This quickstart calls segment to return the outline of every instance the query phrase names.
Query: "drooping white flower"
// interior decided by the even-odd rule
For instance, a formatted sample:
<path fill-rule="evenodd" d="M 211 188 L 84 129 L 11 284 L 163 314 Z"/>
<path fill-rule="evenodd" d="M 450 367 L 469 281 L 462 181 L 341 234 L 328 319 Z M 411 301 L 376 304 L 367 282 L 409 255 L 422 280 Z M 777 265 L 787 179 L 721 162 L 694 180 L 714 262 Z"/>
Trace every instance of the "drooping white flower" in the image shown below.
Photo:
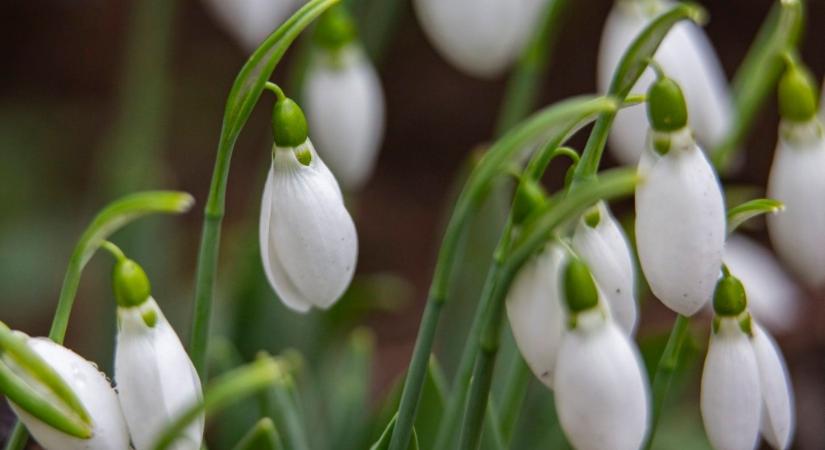
<path fill-rule="evenodd" d="M 780 135 L 768 181 L 768 196 L 784 202 L 785 210 L 778 214 L 768 216 L 767 221 L 771 241 L 777 253 L 785 264 L 810 287 L 817 288 L 825 285 L 825 243 L 825 204 L 822 200 L 825 196 L 825 139 L 821 123 L 815 118 L 803 123 L 784 121 L 780 129 Z"/>
<path fill-rule="evenodd" d="M 272 287 L 287 306 L 299 312 L 306 312 L 312 307 L 327 309 L 342 295 L 352 279 L 357 259 L 357 236 L 353 221 L 346 209 L 340 189 L 333 175 L 318 155 L 310 141 L 306 139 L 303 144 L 293 147 L 274 146 L 272 163 L 263 193 L 260 226 L 260 249 L 265 272 Z"/>
<path fill-rule="evenodd" d="M 799 319 L 800 311 L 799 299 L 803 295 L 801 291 L 769 251 L 758 243 L 740 234 L 732 234 L 726 241 L 723 260 L 728 267 L 744 284 L 747 295 L 749 309 L 756 319 L 773 331 L 781 333 L 791 331 Z"/>
<path fill-rule="evenodd" d="M 566 258 L 566 251 L 559 244 L 549 244 L 543 251 L 522 267 L 510 287 L 506 301 L 506 308 L 511 327 L 517 346 L 531 370 L 540 381 L 552 389 L 557 354 L 566 321 L 566 312 L 562 303 L 561 274 Z"/>
<path fill-rule="evenodd" d="M 789 380 L 788 371 L 783 357 L 777 345 L 768 333 L 754 322 L 753 327 L 754 336 L 752 340 L 756 361 L 758 366 L 763 405 L 761 432 L 766 441 L 775 449 L 782 450 L 789 448 L 793 435 L 795 418 L 793 392 Z"/>
<path fill-rule="evenodd" d="M 489 78 L 498 75 L 516 60 L 530 35 L 545 0 L 415 0 L 413 4 L 422 27 L 439 53 L 452 64 L 470 75 L 483 78 Z"/>
<path fill-rule="evenodd" d="M 598 285 L 604 293 L 613 315 L 625 332 L 631 335 L 635 332 L 637 317 L 637 306 L 635 289 L 635 270 L 631 249 L 622 229 L 604 202 L 597 204 L 597 212 L 582 218 L 577 225 L 573 238 L 573 248 L 589 267 Z M 591 215 L 597 223 L 592 225 L 588 223 Z"/>
<path fill-rule="evenodd" d="M 625 332 L 597 307 L 578 314 L 575 327 L 565 332 L 558 354 L 555 378 L 555 402 L 562 428 L 574 448 L 581 450 L 638 450 L 644 442 L 649 428 L 649 393 L 646 377 L 638 351 Z"/>
<path fill-rule="evenodd" d="M 682 22 L 675 25 L 659 47 L 654 57 L 669 76 L 677 81 L 683 87 L 693 128 L 700 143 L 706 147 L 712 147 L 720 142 L 730 125 L 732 116 L 731 98 L 723 70 L 711 44 L 702 30 L 692 22 Z M 602 35 L 598 60 L 598 86 L 601 92 L 607 92 L 610 82 L 622 56 L 631 43 L 649 22 L 673 3 L 668 1 L 643 2 L 639 1 L 616 1 L 609 15 Z M 644 108 L 638 106 L 624 109 L 617 114 L 609 136 L 610 150 L 619 161 L 626 164 L 636 164 L 645 146 L 645 136 L 648 128 Z M 645 92 L 656 77 L 649 68 L 633 87 L 632 92 Z"/>
<path fill-rule="evenodd" d="M 724 202 L 717 177 L 705 156 L 693 139 L 689 130 L 685 128 L 667 135 L 669 150 L 661 157 L 651 146 L 640 164 L 639 172 L 643 178 L 636 191 L 636 241 L 641 267 L 653 293 L 667 306 L 678 313 L 689 316 L 695 313 L 711 298 L 719 272 L 726 230 Z"/>
<path fill-rule="evenodd" d="M 716 330 L 712 333 L 702 374 L 700 403 L 704 426 L 708 437 L 714 448 L 718 450 L 745 450 L 755 448 L 759 435 L 762 406 L 762 392 L 760 386 L 758 363 L 749 337 L 740 327 L 739 320 L 735 317 L 722 316 L 717 318 Z"/>
<path fill-rule="evenodd" d="M 201 382 L 195 369 L 177 335 L 164 316 L 154 299 L 150 297 L 140 305 L 131 307 L 119 306 L 117 310 L 118 320 L 115 361 L 115 377 L 121 406 L 136 450 L 150 450 L 162 431 L 182 412 L 202 399 Z M 186 428 L 169 448 L 176 450 L 199 450 L 203 439 L 204 419 L 203 414 Z"/>
<path fill-rule="evenodd" d="M 30 338 L 26 336 L 27 344 L 43 359 L 50 365 L 74 392 L 90 416 L 92 423 L 92 437 L 88 439 L 81 439 L 68 435 L 49 426 L 11 402 L 10 406 L 38 443 L 47 450 L 99 450 L 128 449 L 129 436 L 116 393 L 105 375 L 98 370 L 97 366 L 68 349 L 46 338 Z M 31 376 L 10 361 L 9 366 L 20 376 L 26 379 Z M 59 401 L 48 391 L 43 388 L 42 393 L 48 398 L 54 398 L 55 404 Z"/>
<path fill-rule="evenodd" d="M 309 124 L 313 131 L 313 138 L 319 151 L 342 186 L 347 190 L 357 190 L 365 183 L 373 169 L 384 132 L 384 95 L 377 72 L 360 47 L 355 44 L 351 44 L 334 52 L 321 50 L 316 54 L 307 70 L 304 88 L 305 108 Z"/>
<path fill-rule="evenodd" d="M 213 12 L 216 18 L 248 52 L 257 48 L 267 36 L 273 32 L 303 3 L 298 0 L 206 0 L 207 4 Z"/>

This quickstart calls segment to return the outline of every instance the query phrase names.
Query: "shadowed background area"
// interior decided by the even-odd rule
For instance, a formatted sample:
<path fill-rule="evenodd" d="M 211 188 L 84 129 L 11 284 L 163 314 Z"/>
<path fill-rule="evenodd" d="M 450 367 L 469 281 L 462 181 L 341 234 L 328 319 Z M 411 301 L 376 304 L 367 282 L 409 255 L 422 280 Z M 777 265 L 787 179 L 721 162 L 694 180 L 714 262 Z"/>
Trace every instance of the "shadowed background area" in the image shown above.
<path fill-rule="evenodd" d="M 247 56 L 199 0 L 104 1 L 100 0 L 9 0 L 0 9 L 2 67 L 0 77 L 0 309 L 4 323 L 33 335 L 47 335 L 65 267 L 75 241 L 97 209 L 121 194 L 140 189 L 177 189 L 192 192 L 199 204 L 185 217 L 143 219 L 112 239 L 148 270 L 154 295 L 185 342 L 188 335 L 195 263 L 203 205 L 209 184 L 227 91 Z M 398 3 L 378 66 L 387 99 L 386 135 L 374 176 L 349 202 L 359 233 L 360 253 L 355 286 L 332 312 L 298 316 L 282 307 L 263 280 L 257 248 L 257 220 L 271 142 L 268 117 L 273 98 L 265 94 L 241 136 L 231 169 L 213 328 L 218 344 L 233 342 L 232 357 L 251 358 L 259 348 L 276 354 L 288 348 L 300 349 L 313 377 L 329 378 L 340 349 L 357 326 L 367 325 L 351 338 L 376 348 L 371 368 L 371 408 L 391 388 L 409 360 L 448 207 L 475 150 L 491 139 L 507 76 L 485 82 L 462 75 L 438 56 L 425 38 L 407 0 L 378 0 Z M 825 308 L 820 295 L 810 294 L 797 329 L 779 337 L 795 383 L 798 425 L 795 449 L 825 449 Z M 602 25 L 612 2 L 592 0 L 571 2 L 537 104 L 545 105 L 566 97 L 595 91 L 596 56 Z M 454 370 L 487 264 L 506 210 L 506 192 L 494 196 L 471 229 L 457 279 L 455 301 L 444 316 L 438 342 L 440 361 L 449 375 Z M 111 372 L 115 319 L 109 276 L 112 261 L 98 255 L 85 272 L 67 336 L 67 346 Z M 767 0 L 702 1 L 711 16 L 706 29 L 730 78 L 738 66 L 772 3 Z M 707 449 L 698 417 L 698 374 L 710 320 L 698 320 L 694 334 L 696 351 L 672 397 L 681 396 L 665 414 L 660 448 Z M 776 139 L 777 108 L 771 97 L 749 138 L 743 168 L 725 182 L 764 187 Z M 647 359 L 654 361 L 666 337 L 673 315 L 656 301 L 644 301 L 639 340 Z M 825 26 L 825 2 L 810 1 L 802 56 L 820 82 L 825 71 L 825 52 L 819 31 Z M 288 87 L 288 75 L 295 58 L 292 50 L 276 72 L 274 80 Z M 548 186 L 559 187 L 566 168 L 562 163 L 547 175 Z M 3 441 L 12 420 L 4 401 L 0 437 Z M 764 226 L 758 223 L 746 233 L 767 244 Z M 542 394 L 536 382 L 528 396 L 540 403 Z M 633 205 L 623 201 L 617 209 L 619 217 Z M 572 142 L 578 149 L 585 143 L 581 132 Z M 363 28 L 371 27 L 369 10 L 363 14 Z"/>

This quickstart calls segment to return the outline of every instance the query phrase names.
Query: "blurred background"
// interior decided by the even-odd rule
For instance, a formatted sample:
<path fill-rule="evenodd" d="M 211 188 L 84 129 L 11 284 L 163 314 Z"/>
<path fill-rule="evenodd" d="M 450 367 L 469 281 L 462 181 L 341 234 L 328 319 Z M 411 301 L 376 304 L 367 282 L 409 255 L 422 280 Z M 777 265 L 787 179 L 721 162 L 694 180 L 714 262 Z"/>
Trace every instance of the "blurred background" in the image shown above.
<path fill-rule="evenodd" d="M 226 96 L 234 78 L 248 55 L 203 1 L 191 0 L 6 0 L 0 10 L 2 67 L 0 78 L 0 308 L 4 323 L 33 335 L 46 335 L 71 249 L 85 226 L 103 205 L 125 193 L 143 189 L 177 189 L 193 193 L 199 204 L 187 216 L 142 219 L 112 239 L 145 267 L 153 283 L 154 295 L 185 342 L 189 333 L 194 271 L 203 205 L 210 181 Z M 463 75 L 445 62 L 426 40 L 407 0 L 364 0 L 357 16 L 382 80 L 387 102 L 386 134 L 373 178 L 349 202 L 359 232 L 360 254 L 356 279 L 350 292 L 331 312 L 299 316 L 282 307 L 264 280 L 258 254 L 257 220 L 271 142 L 268 120 L 272 98 L 265 94 L 241 136 L 231 169 L 213 324 L 215 368 L 253 357 L 259 348 L 275 354 L 292 348 L 301 351 L 308 379 L 318 378 L 320 386 L 336 386 L 337 368 L 350 345 L 369 347 L 367 406 L 378 410 L 409 360 L 444 223 L 454 194 L 477 148 L 493 138 L 507 76 L 486 82 Z M 799 422 L 795 449 L 825 449 L 825 310 L 821 294 L 807 293 L 797 328 L 777 336 L 793 374 Z M 610 0 L 570 2 L 537 103 L 542 106 L 572 95 L 594 92 L 598 43 Z M 455 367 L 489 258 L 506 211 L 507 191 L 496 193 L 472 228 L 451 303 L 442 324 L 438 342 L 439 360 L 449 378 Z M 85 272 L 67 336 L 67 346 L 111 372 L 115 319 L 109 276 L 112 262 L 105 255 L 94 258 Z M 655 448 L 708 449 L 698 417 L 698 376 L 709 320 L 698 320 L 694 326 L 694 348 L 663 424 Z M 711 14 L 707 30 L 729 77 L 734 73 L 773 2 L 768 0 L 701 1 Z M 724 181 L 733 185 L 764 186 L 776 140 L 777 115 L 773 96 L 760 115 L 748 142 L 744 166 Z M 645 301 L 639 339 L 647 360 L 655 362 L 672 323 L 673 315 L 657 302 Z M 810 1 L 802 57 L 820 81 L 825 71 L 825 47 L 820 33 L 825 26 L 825 2 Z M 522 436 L 553 432 L 542 428 L 547 394 L 534 382 L 523 415 L 535 419 L 520 424 Z M 301 51 L 293 49 L 273 77 L 289 91 L 289 77 Z M 559 187 L 566 167 L 559 165 L 548 173 L 548 186 Z M 213 448 L 230 448 L 220 442 L 232 442 L 231 432 L 217 430 Z M 12 418 L 3 402 L 0 441 L 7 434 Z M 765 229 L 757 223 L 746 233 L 767 244 Z M 616 208 L 620 217 L 632 204 L 624 202 Z M 581 133 L 572 143 L 579 148 L 585 143 Z M 509 354 L 498 365 L 506 369 Z"/>

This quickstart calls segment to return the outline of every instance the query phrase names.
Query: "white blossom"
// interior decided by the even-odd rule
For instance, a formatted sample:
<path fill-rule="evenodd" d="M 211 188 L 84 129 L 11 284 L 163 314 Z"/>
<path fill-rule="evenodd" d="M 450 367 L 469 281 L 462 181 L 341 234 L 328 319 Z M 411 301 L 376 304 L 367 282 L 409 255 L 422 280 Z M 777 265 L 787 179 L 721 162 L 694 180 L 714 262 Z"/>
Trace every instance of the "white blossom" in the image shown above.
<path fill-rule="evenodd" d="M 782 450 L 789 448 L 793 436 L 794 424 L 794 397 L 786 364 L 779 348 L 770 335 L 755 322 L 753 327 L 754 335 L 752 341 L 758 367 L 763 404 L 761 432 L 766 441 L 775 449 Z"/>
<path fill-rule="evenodd" d="M 215 17 L 240 43 L 246 50 L 251 51 L 257 48 L 267 36 L 273 32 L 303 3 L 299 0 L 205 0 Z"/>
<path fill-rule="evenodd" d="M 260 246 L 262 260 L 267 278 L 280 299 L 289 307 L 304 313 L 313 307 L 328 309 L 342 295 L 352 279 L 357 259 L 357 236 L 353 221 L 345 207 L 342 195 L 335 178 L 317 154 L 308 138 L 305 143 L 295 148 L 274 147 L 272 165 L 267 178 L 262 201 L 260 227 Z M 298 160 L 308 158 L 307 165 Z"/>

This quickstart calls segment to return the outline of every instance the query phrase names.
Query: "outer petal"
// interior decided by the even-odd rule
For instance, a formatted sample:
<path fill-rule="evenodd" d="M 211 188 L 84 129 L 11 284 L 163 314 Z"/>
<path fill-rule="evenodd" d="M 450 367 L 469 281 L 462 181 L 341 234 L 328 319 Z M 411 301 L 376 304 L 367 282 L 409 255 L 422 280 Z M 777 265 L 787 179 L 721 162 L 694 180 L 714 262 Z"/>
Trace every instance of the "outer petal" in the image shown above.
<path fill-rule="evenodd" d="M 604 293 L 613 315 L 625 332 L 631 335 L 635 332 L 637 317 L 637 306 L 635 288 L 635 269 L 630 247 L 622 229 L 604 202 L 598 204 L 600 220 L 596 227 L 589 227 L 582 218 L 577 226 L 573 238 L 573 247 L 578 254 L 588 265 L 596 281 Z"/>
<path fill-rule="evenodd" d="M 754 241 L 739 234 L 728 236 L 725 246 L 724 261 L 734 275 L 741 280 L 745 287 L 748 300 L 748 307 L 754 317 L 774 332 L 789 332 L 799 319 L 801 291 L 769 251 Z"/>
<path fill-rule="evenodd" d="M 307 117 L 318 149 L 339 181 L 346 190 L 356 190 L 361 187 L 372 172 L 383 135 L 384 127 L 384 96 L 377 72 L 360 48 L 350 46 L 333 59 L 330 55 L 318 55 L 308 69 L 304 93 Z"/>
<path fill-rule="evenodd" d="M 512 284 L 508 293 L 506 303 L 507 312 L 513 334 L 520 351 L 533 372 L 544 384 L 552 389 L 556 357 L 565 325 L 566 313 L 562 303 L 561 280 L 561 270 L 566 259 L 566 253 L 560 246 L 551 244 L 544 251 L 522 267 Z"/>
<path fill-rule="evenodd" d="M 698 311 L 711 297 L 719 274 L 725 235 L 725 211 L 718 179 L 701 150 L 684 137 L 674 132 L 672 148 L 665 157 L 661 157 L 648 170 L 643 181 L 636 191 L 636 240 L 641 266 L 653 292 L 664 304 L 678 313 L 689 316 Z"/>
<path fill-rule="evenodd" d="M 758 442 L 762 403 L 757 361 L 749 337 L 740 330 L 736 319 L 723 318 L 718 332 L 711 335 L 708 351 L 704 366 L 701 385 L 701 411 L 706 432 L 713 447 L 718 450 L 747 450 L 755 448 Z"/>
<path fill-rule="evenodd" d="M 213 12 L 216 18 L 240 43 L 246 50 L 251 51 L 257 48 L 264 39 L 270 34 L 293 12 L 298 8 L 302 2 L 291 0 L 207 0 L 207 4 Z"/>
<path fill-rule="evenodd" d="M 771 215 L 767 218 L 771 241 L 782 260 L 810 287 L 817 288 L 825 286 L 825 235 L 822 231 L 825 227 L 825 204 L 822 200 L 825 196 L 825 139 L 822 135 L 818 122 L 803 126 L 784 126 L 780 133 L 780 137 L 768 181 L 768 196 L 781 201 L 785 204 L 785 210 L 779 214 Z"/>
<path fill-rule="evenodd" d="M 754 330 L 753 347 L 759 369 L 759 374 L 764 408 L 762 418 L 761 433 L 773 448 L 781 450 L 789 448 L 793 435 L 795 418 L 794 417 L 794 397 L 787 368 L 780 349 L 771 337 L 761 327 L 754 323 Z"/>
<path fill-rule="evenodd" d="M 95 365 L 73 352 L 45 338 L 30 338 L 28 341 L 31 348 L 50 364 L 74 391 L 91 416 L 93 423 L 93 437 L 87 440 L 78 439 L 51 428 L 10 402 L 11 407 L 39 444 L 47 450 L 124 450 L 128 448 L 129 436 L 117 397 L 105 375 L 101 373 Z"/>
<path fill-rule="evenodd" d="M 556 370 L 555 391 L 555 400 L 560 422 L 568 438 L 577 450 L 638 450 L 644 442 L 649 427 L 649 398 L 648 385 L 639 354 L 626 334 L 611 320 L 601 317 L 586 317 L 602 313 L 595 309 L 579 316 L 578 326 L 565 334 L 559 352 Z"/>
<path fill-rule="evenodd" d="M 485 78 L 493 77 L 499 74 L 516 59 L 532 29 L 541 7 L 545 4 L 545 0 L 416 0 L 413 2 L 421 25 L 433 44 L 445 59 L 470 75 Z"/>
<path fill-rule="evenodd" d="M 691 127 L 695 130 L 700 142 L 708 146 L 714 146 L 722 139 L 731 121 L 731 104 L 730 95 L 720 62 L 704 32 L 694 24 L 685 22 L 676 25 L 662 43 L 656 53 L 655 58 L 669 76 L 678 81 L 684 92 L 688 106 Z M 650 3 L 630 2 L 616 2 L 607 20 L 602 36 L 598 64 L 598 84 L 601 91 L 606 92 L 615 70 L 624 52 L 647 23 L 672 2 L 659 2 L 659 7 L 650 8 Z M 638 106 L 624 109 L 617 115 L 610 133 L 610 148 L 616 158 L 626 164 L 636 164 L 644 146 L 648 124 L 645 107 Z M 634 86 L 633 91 L 644 93 L 655 78 L 652 71 L 648 69 Z"/>
<path fill-rule="evenodd" d="M 175 417 L 189 406 L 201 400 L 202 396 L 201 382 L 181 342 L 154 300 L 150 298 L 142 306 L 131 308 L 118 308 L 119 325 L 115 358 L 115 376 L 121 405 L 136 450 L 150 450 L 156 438 Z M 204 429 L 204 418 L 201 414 L 181 435 L 170 448 L 176 450 L 199 450 L 202 442 Z M 147 326 L 141 315 L 150 312 L 156 314 L 157 320 L 153 327 Z"/>
<path fill-rule="evenodd" d="M 275 148 L 272 168 L 267 183 L 270 193 L 264 192 L 264 199 L 269 199 L 269 209 L 263 204 L 260 233 L 262 258 L 268 279 L 276 292 L 286 305 L 298 311 L 306 311 L 309 305 L 325 309 L 330 307 L 344 292 L 353 276 L 357 257 L 357 237 L 354 224 L 344 205 L 342 195 L 334 178 L 308 140 L 306 144 L 313 157 L 308 167 L 298 162 L 292 149 Z"/>

